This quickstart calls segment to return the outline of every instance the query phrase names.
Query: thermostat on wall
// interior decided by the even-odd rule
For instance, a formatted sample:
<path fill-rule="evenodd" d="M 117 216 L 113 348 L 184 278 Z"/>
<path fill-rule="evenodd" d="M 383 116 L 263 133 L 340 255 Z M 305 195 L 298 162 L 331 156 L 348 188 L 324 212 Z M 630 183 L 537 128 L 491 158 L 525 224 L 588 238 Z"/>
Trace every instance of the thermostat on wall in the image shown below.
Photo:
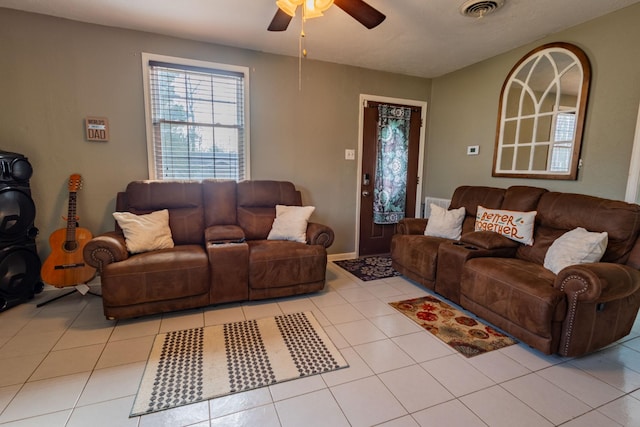
<path fill-rule="evenodd" d="M 467 146 L 467 155 L 478 155 L 479 153 L 479 145 L 476 145 L 472 146 Z"/>

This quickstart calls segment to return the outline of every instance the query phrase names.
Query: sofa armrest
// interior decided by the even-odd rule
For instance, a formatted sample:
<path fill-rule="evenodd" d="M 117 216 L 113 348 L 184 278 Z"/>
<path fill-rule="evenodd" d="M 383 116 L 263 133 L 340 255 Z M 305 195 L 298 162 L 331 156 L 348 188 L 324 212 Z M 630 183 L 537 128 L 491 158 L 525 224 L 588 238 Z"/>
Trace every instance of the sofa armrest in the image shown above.
<path fill-rule="evenodd" d="M 566 293 L 570 302 L 601 303 L 612 301 L 629 296 L 640 289 L 640 271 L 622 264 L 598 262 L 594 263 L 574 265 L 565 268 L 559 272 L 554 283 L 554 287 Z"/>
<path fill-rule="evenodd" d="M 396 234 L 410 234 L 414 235 L 419 234 L 424 234 L 428 219 L 424 218 L 404 218 L 398 222 L 396 229 Z"/>
<path fill-rule="evenodd" d="M 114 231 L 104 233 L 93 238 L 83 247 L 83 256 L 86 263 L 100 271 L 108 264 L 124 260 L 129 257 L 123 233 Z"/>
<path fill-rule="evenodd" d="M 310 222 L 309 221 L 306 232 L 307 243 L 313 245 L 321 245 L 327 248 L 331 246 L 334 240 L 334 231 L 328 226 L 322 224 Z"/>
<path fill-rule="evenodd" d="M 469 244 L 478 248 L 487 249 L 512 248 L 517 248 L 520 244 L 515 241 L 510 239 L 505 236 L 495 232 L 489 231 L 474 231 L 462 235 L 460 241 Z"/>
<path fill-rule="evenodd" d="M 205 229 L 205 241 L 208 243 L 225 243 L 243 241 L 245 238 L 245 234 L 242 228 L 236 225 L 213 225 L 215 226 L 210 226 Z"/>
<path fill-rule="evenodd" d="M 553 287 L 567 294 L 567 313 L 562 325 L 558 347 L 558 353 L 563 356 L 577 357 L 608 345 L 629 334 L 635 320 L 640 303 L 640 271 L 622 264 L 600 262 L 569 266 L 559 272 Z"/>

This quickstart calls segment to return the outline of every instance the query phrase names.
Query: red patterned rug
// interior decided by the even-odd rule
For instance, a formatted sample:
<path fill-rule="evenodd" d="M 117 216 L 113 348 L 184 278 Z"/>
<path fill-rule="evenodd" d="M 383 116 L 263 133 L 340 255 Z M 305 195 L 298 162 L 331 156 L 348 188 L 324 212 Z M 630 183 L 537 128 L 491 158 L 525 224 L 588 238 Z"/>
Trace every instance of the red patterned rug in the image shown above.
<path fill-rule="evenodd" d="M 432 296 L 428 296 L 419 298 L 389 303 L 393 307 L 414 321 L 444 342 L 465 356 L 471 357 L 518 343 L 517 341 L 476 319 L 469 316 L 448 304 Z"/>

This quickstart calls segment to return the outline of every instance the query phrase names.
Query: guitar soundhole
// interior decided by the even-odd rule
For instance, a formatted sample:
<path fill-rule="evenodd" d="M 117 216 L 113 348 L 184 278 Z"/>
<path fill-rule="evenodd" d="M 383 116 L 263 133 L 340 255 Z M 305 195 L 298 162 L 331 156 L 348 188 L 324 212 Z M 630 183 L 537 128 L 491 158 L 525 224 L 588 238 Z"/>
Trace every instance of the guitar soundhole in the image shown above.
<path fill-rule="evenodd" d="M 75 241 L 66 241 L 63 247 L 65 251 L 70 252 L 71 252 L 75 251 L 78 247 L 78 243 Z"/>

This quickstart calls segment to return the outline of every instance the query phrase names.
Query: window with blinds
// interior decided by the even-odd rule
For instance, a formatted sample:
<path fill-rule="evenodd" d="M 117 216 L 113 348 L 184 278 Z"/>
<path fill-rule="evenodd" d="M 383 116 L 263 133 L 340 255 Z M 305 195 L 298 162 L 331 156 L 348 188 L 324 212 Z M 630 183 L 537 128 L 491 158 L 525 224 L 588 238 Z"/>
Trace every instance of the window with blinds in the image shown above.
<path fill-rule="evenodd" d="M 150 177 L 157 179 L 232 179 L 238 181 L 248 179 L 248 133 L 246 128 L 247 120 L 247 68 L 162 57 L 146 55 L 142 58 L 146 69 L 147 103 L 147 119 Z"/>
<path fill-rule="evenodd" d="M 551 160 L 549 170 L 555 172 L 560 172 L 567 171 L 571 160 L 573 145 L 573 141 L 575 133 L 576 117 L 574 113 L 563 113 L 561 112 L 556 115 L 556 120 L 554 136 L 554 140 L 552 146 Z"/>

